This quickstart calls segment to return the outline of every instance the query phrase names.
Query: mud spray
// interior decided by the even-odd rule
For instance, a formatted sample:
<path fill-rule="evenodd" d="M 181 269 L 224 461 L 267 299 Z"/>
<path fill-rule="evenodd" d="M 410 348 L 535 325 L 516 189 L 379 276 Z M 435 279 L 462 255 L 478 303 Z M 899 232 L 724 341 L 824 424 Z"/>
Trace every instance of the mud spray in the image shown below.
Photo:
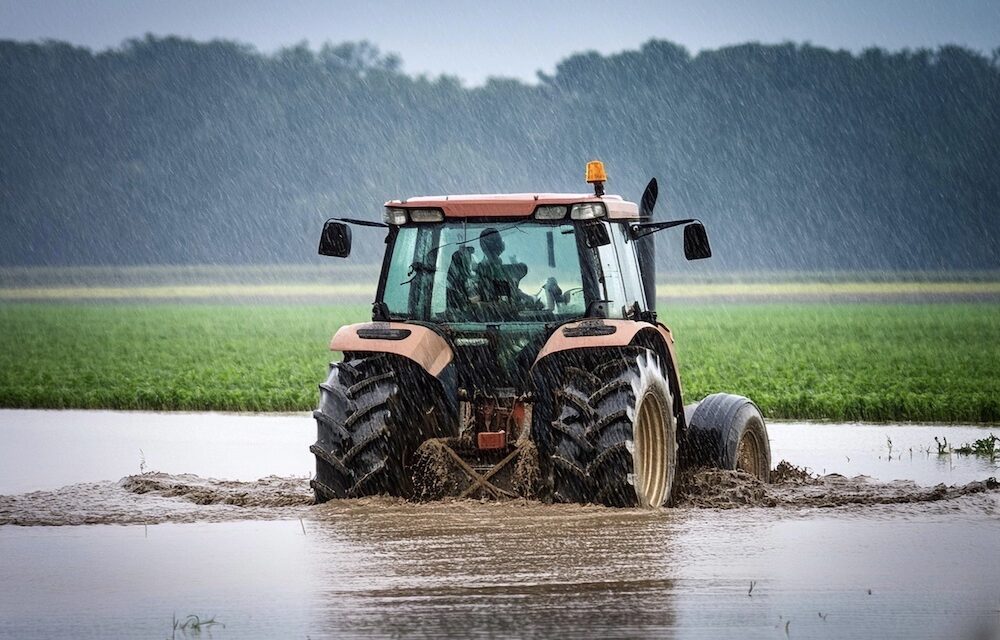
<path fill-rule="evenodd" d="M 0 525 L 45 526 L 95 524 L 146 524 L 177 522 L 290 519 L 303 517 L 322 518 L 359 509 L 404 507 L 419 510 L 428 506 L 386 498 L 347 500 L 315 506 L 307 478 L 270 476 L 253 482 L 225 481 L 196 476 L 149 472 L 115 481 L 77 484 L 55 490 L 0 497 Z M 955 500 L 971 495 L 1000 493 L 1000 486 L 994 478 L 958 486 L 922 487 L 908 481 L 881 483 L 862 477 L 848 478 L 835 474 L 816 476 L 782 460 L 772 474 L 773 483 L 765 484 L 743 472 L 706 469 L 684 471 L 677 478 L 672 507 L 682 509 L 784 508 L 789 509 L 846 507 L 852 505 L 903 505 Z M 604 509 L 592 506 L 560 505 L 560 509 L 581 510 Z M 511 501 L 510 508 L 524 507 L 524 501 Z M 479 500 L 465 500 L 472 506 Z"/>

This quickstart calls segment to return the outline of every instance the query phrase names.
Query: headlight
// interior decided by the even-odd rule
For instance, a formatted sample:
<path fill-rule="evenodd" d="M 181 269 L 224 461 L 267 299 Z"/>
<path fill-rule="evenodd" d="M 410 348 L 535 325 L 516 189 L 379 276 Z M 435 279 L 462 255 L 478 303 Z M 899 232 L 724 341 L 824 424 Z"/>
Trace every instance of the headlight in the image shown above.
<path fill-rule="evenodd" d="M 442 222 L 444 217 L 442 211 L 435 209 L 411 209 L 409 212 L 410 220 L 415 223 L 432 222 Z"/>
<path fill-rule="evenodd" d="M 405 209 L 399 208 L 386 208 L 383 213 L 383 221 L 388 224 L 393 225 L 402 225 L 407 223 L 407 213 Z"/>
<path fill-rule="evenodd" d="M 573 205 L 570 214 L 572 219 L 581 220 L 594 219 L 604 217 L 608 214 L 605 205 L 600 202 L 589 202 L 587 203 L 581 203 Z"/>
<path fill-rule="evenodd" d="M 565 205 L 543 205 L 536 207 L 534 214 L 534 218 L 542 220 L 551 220 L 562 219 L 566 216 L 567 208 Z"/>

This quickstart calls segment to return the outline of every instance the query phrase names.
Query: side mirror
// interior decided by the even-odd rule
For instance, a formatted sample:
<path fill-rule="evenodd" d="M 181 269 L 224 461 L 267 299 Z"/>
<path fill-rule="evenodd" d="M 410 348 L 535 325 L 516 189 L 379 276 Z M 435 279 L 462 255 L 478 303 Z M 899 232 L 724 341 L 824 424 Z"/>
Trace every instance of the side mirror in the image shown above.
<path fill-rule="evenodd" d="M 352 239 L 350 227 L 346 223 L 328 220 L 324 225 L 320 240 L 318 252 L 321 255 L 336 257 L 348 257 L 351 251 Z"/>
<path fill-rule="evenodd" d="M 706 230 L 703 224 L 698 222 L 689 224 L 684 227 L 684 249 L 686 260 L 696 260 L 710 258 L 712 254 Z"/>
<path fill-rule="evenodd" d="M 582 227 L 585 243 L 588 248 L 595 248 L 608 245 L 611 241 L 607 228 L 601 221 L 594 220 L 585 222 Z"/>

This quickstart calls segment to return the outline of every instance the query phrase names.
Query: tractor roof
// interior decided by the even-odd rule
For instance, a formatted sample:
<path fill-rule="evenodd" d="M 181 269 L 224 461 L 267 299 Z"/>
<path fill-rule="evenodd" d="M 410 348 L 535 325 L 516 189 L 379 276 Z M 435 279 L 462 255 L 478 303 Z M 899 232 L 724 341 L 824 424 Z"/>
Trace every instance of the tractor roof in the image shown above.
<path fill-rule="evenodd" d="M 635 203 L 623 200 L 620 196 L 612 195 L 597 196 L 591 194 L 522 193 L 520 194 L 488 194 L 433 196 L 424 196 L 386 202 L 385 207 L 412 209 L 429 208 L 441 210 L 446 218 L 458 217 L 462 218 L 485 217 L 530 217 L 537 207 L 543 205 L 567 205 L 588 202 L 604 202 L 610 219 L 638 219 L 638 208 Z"/>

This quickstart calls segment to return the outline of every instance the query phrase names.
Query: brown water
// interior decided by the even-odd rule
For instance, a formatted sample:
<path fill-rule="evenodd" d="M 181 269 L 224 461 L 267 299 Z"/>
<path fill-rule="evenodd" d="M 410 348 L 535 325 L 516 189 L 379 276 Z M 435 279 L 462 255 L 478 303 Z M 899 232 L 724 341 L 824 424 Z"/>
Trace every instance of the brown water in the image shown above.
<path fill-rule="evenodd" d="M 0 619 L 0 637 L 171 637 L 173 617 L 213 616 L 223 624 L 202 631 L 201 637 L 458 636 L 663 637 L 966 637 L 1000 628 L 1000 493 L 982 480 L 998 473 L 992 461 L 921 453 L 937 434 L 957 443 L 988 433 L 976 427 L 776 424 L 771 427 L 773 459 L 808 465 L 821 477 L 793 473 L 767 487 L 736 474 L 712 472 L 685 475 L 679 488 L 679 507 L 653 512 L 582 506 L 463 501 L 417 504 L 379 498 L 310 506 L 306 475 L 313 428 L 307 416 L 268 416 L 0 411 L 0 519 Z M 139 475 L 141 447 L 147 471 Z M 893 440 L 892 461 L 885 440 Z"/>

